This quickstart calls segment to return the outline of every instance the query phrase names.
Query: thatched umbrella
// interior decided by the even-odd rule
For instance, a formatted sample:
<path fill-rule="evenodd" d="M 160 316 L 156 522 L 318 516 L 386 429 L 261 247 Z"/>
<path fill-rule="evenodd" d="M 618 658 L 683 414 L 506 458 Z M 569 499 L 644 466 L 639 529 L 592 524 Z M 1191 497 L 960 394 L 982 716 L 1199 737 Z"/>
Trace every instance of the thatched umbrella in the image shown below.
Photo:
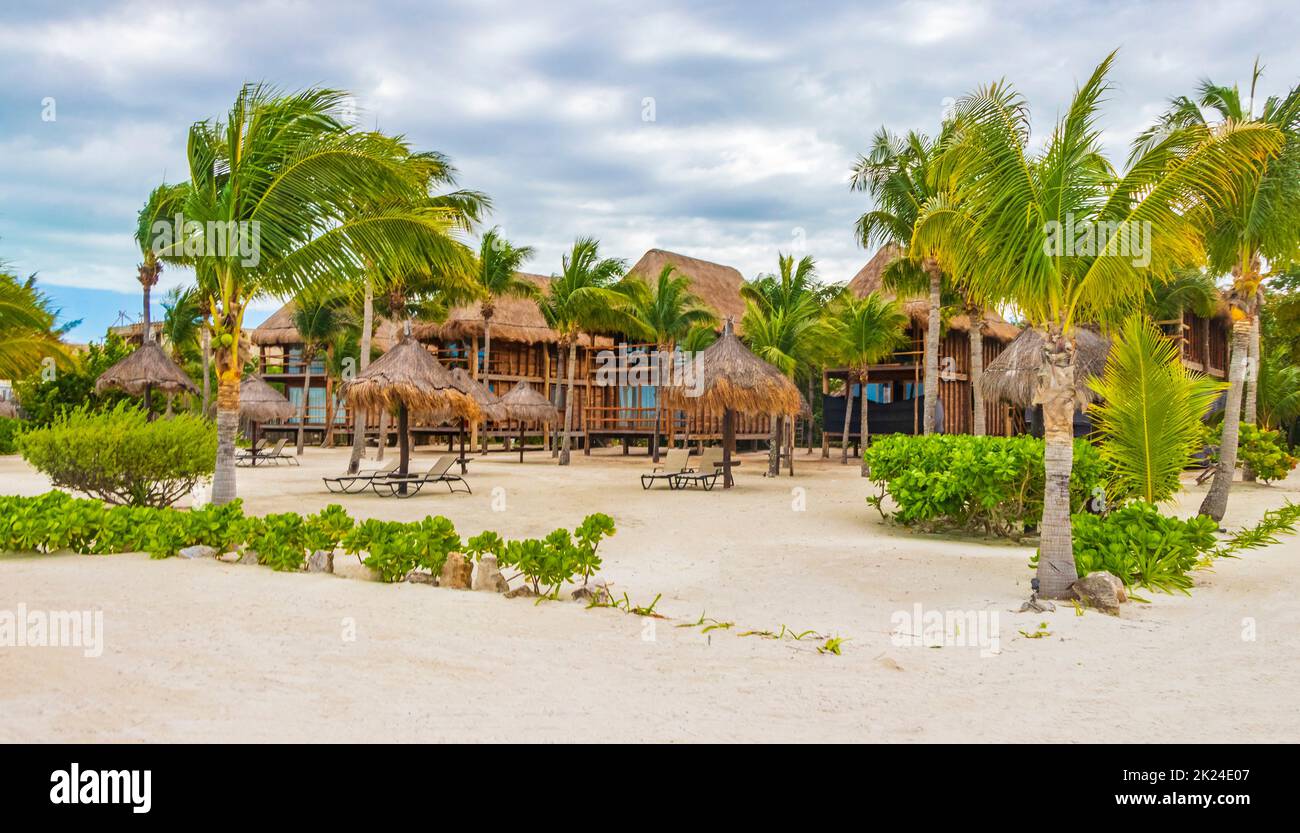
<path fill-rule="evenodd" d="M 555 423 L 563 416 L 557 407 L 528 383 L 520 380 L 513 389 L 500 398 L 499 407 L 502 418 L 517 420 L 519 424 L 520 463 L 524 461 L 524 422 Z"/>
<path fill-rule="evenodd" d="M 465 369 L 458 367 L 449 371 L 452 381 L 457 390 L 473 399 L 482 413 L 482 417 L 479 421 L 485 423 L 489 419 L 496 420 L 501 419 L 501 413 L 499 408 L 500 398 L 486 387 L 474 379 Z M 465 438 L 466 420 L 462 417 L 459 421 L 460 460 L 461 474 L 466 472 Z"/>
<path fill-rule="evenodd" d="M 147 339 L 140 347 L 105 371 L 96 381 L 95 391 L 99 393 L 112 388 L 120 389 L 133 396 L 145 395 L 147 408 L 152 416 L 150 392 L 154 387 L 168 394 L 187 392 L 198 394 L 197 386 L 157 343 Z"/>
<path fill-rule="evenodd" d="M 458 390 L 450 373 L 417 341 L 410 337 L 408 333 L 398 344 L 341 387 L 341 391 L 352 406 L 377 410 L 397 407 L 400 452 L 398 474 L 404 476 L 409 473 L 409 412 L 414 411 L 435 420 L 461 419 L 475 421 L 483 418 L 482 411 L 473 398 Z"/>
<path fill-rule="evenodd" d="M 759 358 L 743 345 L 735 335 L 733 321 L 728 317 L 721 337 L 702 352 L 696 364 L 702 377 L 694 380 L 694 386 L 672 386 L 661 389 L 665 405 L 681 409 L 689 405 L 723 411 L 723 445 L 724 489 L 733 486 L 731 459 L 735 442 L 735 413 L 795 415 L 800 411 L 802 399 L 795 384 L 775 367 Z"/>
<path fill-rule="evenodd" d="M 1003 400 L 1020 407 L 1033 406 L 1045 364 L 1043 331 L 1036 328 L 1026 328 L 984 370 L 981 382 L 981 389 L 986 397 Z M 1085 402 L 1095 399 L 1087 385 L 1087 380 L 1102 376 L 1110 347 L 1109 340 L 1089 329 L 1077 328 L 1074 332 L 1076 348 L 1076 388 Z"/>
<path fill-rule="evenodd" d="M 240 411 L 251 423 L 250 441 L 256 446 L 258 430 L 262 422 L 288 418 L 296 414 L 296 409 L 285 396 L 265 382 L 261 377 L 255 374 L 248 374 L 242 378 L 240 386 Z M 252 465 L 256 465 L 256 455 L 252 459 Z"/>

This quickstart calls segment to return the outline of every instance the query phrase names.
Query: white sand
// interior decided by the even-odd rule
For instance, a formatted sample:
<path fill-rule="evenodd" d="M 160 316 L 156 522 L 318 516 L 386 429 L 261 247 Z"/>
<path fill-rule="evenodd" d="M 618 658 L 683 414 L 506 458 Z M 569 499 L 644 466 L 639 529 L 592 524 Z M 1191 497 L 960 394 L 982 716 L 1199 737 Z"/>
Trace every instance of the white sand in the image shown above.
<path fill-rule="evenodd" d="M 563 470 L 537 452 L 522 466 L 502 453 L 471 463 L 472 496 L 428 491 L 409 501 L 325 494 L 318 477 L 342 469 L 347 451 L 310 450 L 302 469 L 240 470 L 238 487 L 250 511 L 312 511 L 335 501 L 357 516 L 408 519 L 445 513 L 465 536 L 490 527 L 509 537 L 539 535 L 598 510 L 614 516 L 619 532 L 603 546 L 606 576 L 640 605 L 662 592 L 660 621 L 569 603 L 543 603 L 411 585 L 390 586 L 326 575 L 278 574 L 266 568 L 140 556 L 0 556 L 0 609 L 102 609 L 106 650 L 96 659 L 75 648 L 0 648 L 0 741 L 369 741 L 494 740 L 727 741 L 1300 741 L 1300 581 L 1296 538 L 1200 573 L 1192 597 L 1149 594 L 1152 605 L 1127 604 L 1120 619 L 1064 607 L 1051 614 L 1014 614 L 1028 593 L 1030 548 L 914 534 L 885 524 L 863 501 L 868 488 L 855 469 L 798 453 L 795 478 L 764 479 L 759 458 L 748 457 L 731 492 L 643 492 L 636 480 L 647 459 L 602 451 Z M 983 658 L 977 648 L 894 646 L 892 615 L 919 603 L 927 610 L 983 610 L 1000 612 L 1000 654 Z M 1300 489 L 1295 476 L 1284 485 L 1235 487 L 1227 526 L 1251 523 Z M 737 633 L 783 626 L 847 637 L 842 656 L 819 656 L 812 640 L 774 642 Z M 0 492 L 38 494 L 49 486 L 15 457 L 0 458 Z M 736 626 L 709 634 L 677 627 L 702 613 Z M 1192 513 L 1205 489 L 1191 487 L 1180 512 Z M 1242 640 L 1245 618 L 1255 619 L 1256 639 Z M 806 511 L 794 511 L 795 487 L 805 490 Z M 1051 637 L 1026 639 L 1041 621 Z"/>

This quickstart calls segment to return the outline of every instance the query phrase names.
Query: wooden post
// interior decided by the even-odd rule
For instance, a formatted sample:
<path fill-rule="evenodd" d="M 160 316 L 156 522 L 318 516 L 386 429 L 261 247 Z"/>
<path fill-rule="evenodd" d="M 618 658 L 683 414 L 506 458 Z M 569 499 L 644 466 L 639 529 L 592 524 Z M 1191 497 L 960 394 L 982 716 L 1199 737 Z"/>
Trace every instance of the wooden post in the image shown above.
<path fill-rule="evenodd" d="M 475 334 L 472 338 L 472 350 L 470 358 L 470 378 L 478 381 L 479 371 L 479 361 L 478 338 Z M 470 446 L 479 446 L 479 422 L 475 421 L 470 425 Z M 483 380 L 484 387 L 490 390 L 486 376 Z M 464 465 L 462 461 L 462 474 L 465 474 Z M 464 460 L 463 446 L 461 456 Z M 486 428 L 486 422 L 483 427 Z"/>
<path fill-rule="evenodd" d="M 519 422 L 519 462 L 524 463 L 524 424 L 521 418 Z"/>
<path fill-rule="evenodd" d="M 731 460 L 735 439 L 734 413 L 731 409 L 725 409 L 723 419 L 723 453 L 724 489 L 733 487 L 732 466 Z"/>
<path fill-rule="evenodd" d="M 463 475 L 467 473 L 466 451 L 466 442 L 465 419 L 462 417 L 460 421 L 459 442 L 459 458 L 461 474 Z"/>
<path fill-rule="evenodd" d="M 406 404 L 402 402 L 399 406 L 398 416 L 399 448 L 399 459 L 398 474 L 404 477 L 408 475 L 409 471 L 410 448 L 409 435 L 409 423 L 408 412 Z M 407 494 L 407 485 L 403 482 L 399 487 L 402 494 Z"/>

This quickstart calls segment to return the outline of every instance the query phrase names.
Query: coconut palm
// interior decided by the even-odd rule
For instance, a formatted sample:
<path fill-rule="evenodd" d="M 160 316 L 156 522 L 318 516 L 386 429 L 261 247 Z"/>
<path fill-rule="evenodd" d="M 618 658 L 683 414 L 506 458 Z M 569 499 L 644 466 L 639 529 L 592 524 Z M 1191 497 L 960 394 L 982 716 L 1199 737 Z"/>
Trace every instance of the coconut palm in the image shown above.
<path fill-rule="evenodd" d="M 1204 446 L 1204 418 L 1225 386 L 1208 377 L 1188 371 L 1183 364 L 1178 342 L 1163 335 L 1154 323 L 1139 314 L 1133 314 L 1116 333 L 1102 376 L 1089 381 L 1089 385 L 1100 401 L 1088 410 L 1101 441 L 1100 454 L 1111 472 L 1107 492 L 1110 499 L 1123 502 L 1134 497 L 1150 503 L 1168 502 L 1180 489 L 1180 476 Z"/>
<path fill-rule="evenodd" d="M 502 237 L 498 228 L 493 228 L 483 235 L 480 246 L 477 267 L 474 276 L 474 283 L 481 296 L 481 313 L 484 324 L 483 362 L 479 381 L 486 382 L 490 368 L 491 346 L 491 328 L 497 302 L 504 298 L 538 298 L 538 287 L 529 280 L 520 277 L 518 273 L 523 264 L 534 255 L 534 248 L 526 246 L 515 246 Z"/>
<path fill-rule="evenodd" d="M 173 360 L 178 364 L 191 363 L 200 357 L 200 334 L 204 317 L 199 293 L 195 287 L 176 286 L 168 291 L 161 302 L 164 314 L 158 333 L 167 343 Z"/>
<path fill-rule="evenodd" d="M 1045 492 L 1038 577 L 1040 595 L 1066 599 L 1077 576 L 1072 548 L 1069 481 L 1072 465 L 1073 413 L 1088 393 L 1075 374 L 1076 331 L 1083 322 L 1108 322 L 1144 301 L 1151 283 L 1168 282 L 1182 269 L 1197 265 L 1204 256 L 1205 234 L 1200 220 L 1208 200 L 1226 198 L 1241 177 L 1280 146 L 1277 131 L 1264 125 L 1231 123 L 1213 131 L 1191 127 L 1171 132 L 1134 155 L 1125 171 L 1117 171 L 1103 155 L 1097 121 L 1114 53 L 1110 54 L 1079 89 L 1040 152 L 1030 151 L 1029 109 L 1025 101 L 1005 81 L 981 88 L 957 102 L 955 137 L 944 153 L 954 179 L 954 196 L 934 199 L 919 213 L 910 250 L 936 251 L 951 273 L 963 275 L 979 296 L 1008 300 L 1042 336 L 1044 345 L 1036 401 L 1043 409 L 1045 428 Z M 1091 228 L 1092 237 L 1063 239 L 1062 228 Z"/>
<path fill-rule="evenodd" d="M 1249 124 L 1274 130 L 1281 135 L 1281 148 L 1266 164 L 1238 172 L 1235 189 L 1203 215 L 1210 268 L 1214 274 L 1232 274 L 1232 289 L 1228 296 L 1233 324 L 1228 387 L 1218 467 L 1199 512 L 1220 521 L 1224 515 L 1235 467 L 1244 386 L 1253 386 L 1257 362 L 1250 362 L 1251 350 L 1258 357 L 1258 317 L 1265 266 L 1281 273 L 1296 259 L 1300 242 L 1300 86 L 1292 87 L 1284 97 L 1269 97 L 1257 113 L 1255 107 L 1257 86 L 1263 70 L 1256 61 L 1248 93 L 1207 80 L 1200 84 L 1195 97 L 1181 96 L 1173 100 L 1168 111 L 1141 138 L 1134 151 L 1139 154 L 1171 134 L 1191 126 L 1201 131 Z M 1253 408 L 1246 419 L 1254 421 Z"/>
<path fill-rule="evenodd" d="M 925 342 L 923 432 L 927 434 L 935 433 L 939 382 L 938 363 L 944 287 L 952 283 L 940 265 L 933 248 L 924 249 L 913 245 L 915 223 L 923 208 L 941 196 L 938 158 L 942 145 L 917 132 L 911 132 L 900 138 L 883 128 L 875 135 L 869 153 L 859 157 L 852 173 L 851 188 L 869 193 L 875 204 L 874 208 L 860 217 L 857 223 L 857 235 L 863 247 L 895 245 L 905 254 L 889 265 L 883 278 L 892 290 L 904 295 L 914 294 L 923 287 L 928 299 L 927 333 Z M 975 410 L 982 420 L 982 407 Z"/>
<path fill-rule="evenodd" d="M 1287 348 L 1280 346 L 1263 357 L 1260 367 L 1259 380 L 1259 424 L 1261 428 L 1276 429 L 1289 425 L 1300 415 L 1300 366 L 1290 362 Z"/>
<path fill-rule="evenodd" d="M 627 296 L 613 289 L 626 269 L 626 263 L 619 259 L 599 257 L 599 242 L 592 238 L 579 238 L 574 244 L 570 253 L 563 256 L 561 273 L 550 281 L 549 291 L 541 298 L 540 307 L 547 324 L 559 334 L 561 355 L 567 354 L 565 361 L 566 384 L 563 403 L 564 419 L 563 435 L 558 456 L 560 465 L 569 465 L 573 414 L 578 339 L 585 333 L 617 331 L 635 331 L 637 325 L 626 311 Z"/>
<path fill-rule="evenodd" d="M 672 353 L 694 328 L 713 328 L 717 322 L 715 314 L 696 296 L 690 292 L 691 278 L 676 271 L 676 266 L 666 263 L 652 285 L 634 276 L 629 276 L 615 287 L 629 298 L 627 311 L 639 326 L 636 331 L 627 335 L 652 340 L 661 358 Z M 655 462 L 659 461 L 659 423 L 661 411 L 661 397 L 656 396 L 651 443 L 651 452 Z"/>
<path fill-rule="evenodd" d="M 317 293 L 302 293 L 296 299 L 291 322 L 301 337 L 301 361 L 303 365 L 303 393 L 299 409 L 296 442 L 296 455 L 301 456 L 304 450 L 305 432 L 310 397 L 312 366 L 317 356 L 328 349 L 340 331 L 346 327 L 350 319 L 345 299 L 340 296 Z M 331 415 L 326 413 L 327 426 Z M 327 398 L 332 394 L 327 390 Z"/>
<path fill-rule="evenodd" d="M 796 262 L 793 254 L 779 254 L 777 272 L 764 274 L 741 286 L 741 294 L 747 303 L 742 322 L 746 343 L 754 353 L 775 366 L 791 380 L 808 371 L 815 362 L 821 338 L 827 333 L 820 315 L 826 300 L 825 289 L 817 280 L 815 259 L 806 255 Z M 779 475 L 781 447 L 785 423 L 785 416 L 778 415 L 773 418 L 769 447 L 769 476 Z"/>
<path fill-rule="evenodd" d="M 450 232 L 442 242 L 443 257 L 415 270 L 385 268 L 384 264 L 367 258 L 360 274 L 352 277 L 347 284 L 354 306 L 361 310 L 358 370 L 366 370 L 371 359 L 374 327 L 374 309 L 376 293 L 384 296 L 413 297 L 417 306 L 410 317 L 418 317 L 418 305 L 434 284 L 456 294 L 459 299 L 472 297 L 473 255 L 452 235 L 470 231 L 491 207 L 491 200 L 481 192 L 462 189 L 439 193 L 438 189 L 455 187 L 457 173 L 447 156 L 430 151 L 411 154 L 401 160 L 401 165 L 412 179 L 423 184 L 417 195 L 355 194 L 351 212 L 361 216 L 391 210 L 433 214 L 447 223 Z M 356 473 L 364 453 L 367 415 L 358 407 L 354 416 L 352 447 L 348 471 Z M 381 414 L 379 457 L 383 456 L 386 414 Z"/>
<path fill-rule="evenodd" d="M 24 281 L 0 269 L 0 378 L 15 379 L 29 375 L 40 368 L 43 360 L 48 357 L 54 359 L 59 366 L 67 366 L 73 360 L 59 338 L 65 328 L 55 328 L 57 315 L 48 298 L 36 288 L 34 275 Z"/>
<path fill-rule="evenodd" d="M 188 135 L 189 181 L 176 187 L 174 198 L 185 222 L 179 227 L 159 221 L 136 237 L 160 258 L 192 266 L 206 302 L 215 348 L 218 446 L 211 501 L 221 505 L 235 498 L 234 442 L 239 418 L 239 388 L 244 366 L 237 352 L 246 308 L 252 299 L 265 294 L 291 295 L 308 288 L 340 283 L 359 285 L 368 268 L 382 275 L 410 273 L 437 265 L 446 272 L 464 267 L 464 247 L 455 240 L 456 222 L 447 209 L 427 205 L 427 180 L 415 174 L 411 151 L 402 140 L 348 128 L 341 117 L 346 95 L 321 88 L 286 95 L 262 85 L 244 86 L 226 117 L 194 123 Z"/>
<path fill-rule="evenodd" d="M 834 350 L 839 362 L 850 369 L 845 386 L 845 411 L 841 452 L 841 464 L 846 464 L 853 399 L 853 377 L 855 373 L 860 387 L 860 435 L 864 448 L 869 440 L 867 384 L 870 365 L 880 362 L 905 342 L 908 317 L 897 303 L 873 292 L 860 299 L 846 290 L 828 312 L 835 343 Z M 868 468 L 864 454 L 861 466 L 862 477 L 868 476 Z"/>

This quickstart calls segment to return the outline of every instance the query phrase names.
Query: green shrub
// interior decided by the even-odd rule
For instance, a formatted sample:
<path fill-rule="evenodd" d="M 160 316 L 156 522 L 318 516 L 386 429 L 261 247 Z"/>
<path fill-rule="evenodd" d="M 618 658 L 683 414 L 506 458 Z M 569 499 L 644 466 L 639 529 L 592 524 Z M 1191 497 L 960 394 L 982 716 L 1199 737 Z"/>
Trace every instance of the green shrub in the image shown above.
<path fill-rule="evenodd" d="M 20 420 L 7 417 L 0 417 L 0 456 L 17 453 L 17 438 L 22 424 Z"/>
<path fill-rule="evenodd" d="M 296 513 L 270 514 L 262 518 L 250 518 L 246 522 L 248 548 L 256 552 L 259 563 L 269 566 L 278 571 L 295 571 L 301 569 L 305 563 L 308 534 L 306 524 L 302 516 Z"/>
<path fill-rule="evenodd" d="M 1176 590 L 1187 593 L 1192 584 L 1189 572 L 1217 546 L 1217 523 L 1205 516 L 1196 516 L 1186 521 L 1161 514 L 1154 505 L 1141 501 L 1135 501 L 1104 516 L 1078 514 L 1072 518 L 1074 554 L 1080 577 L 1092 571 L 1106 571 L 1118 576 L 1125 585 L 1137 585 L 1169 592 Z"/>
<path fill-rule="evenodd" d="M 883 513 L 883 499 L 887 494 L 897 506 L 894 517 L 905 525 L 931 529 L 951 527 L 1017 538 L 1041 519 L 1045 483 L 1043 440 L 1027 436 L 1001 437 L 958 435 L 892 435 L 875 440 L 864 452 L 871 479 L 881 490 L 867 501 Z M 1096 449 L 1084 440 L 1075 440 L 1071 488 L 1072 512 L 1081 511 L 1088 501 L 1103 496 L 1104 466 Z"/>
<path fill-rule="evenodd" d="M 83 408 L 55 418 L 48 427 L 27 431 L 19 436 L 19 448 L 26 461 L 50 477 L 56 486 L 90 494 L 112 504 L 161 507 L 169 506 L 213 473 L 217 440 L 213 424 L 199 417 L 186 414 L 147 422 L 145 413 L 124 402 L 108 412 L 95 413 Z"/>
<path fill-rule="evenodd" d="M 1240 427 L 1239 446 L 1237 462 L 1238 466 L 1249 466 L 1255 473 L 1258 479 L 1267 483 L 1286 479 L 1290 472 L 1296 468 L 1298 459 L 1290 454 L 1282 432 L 1275 430 L 1261 429 L 1252 424 L 1242 423 Z"/>

